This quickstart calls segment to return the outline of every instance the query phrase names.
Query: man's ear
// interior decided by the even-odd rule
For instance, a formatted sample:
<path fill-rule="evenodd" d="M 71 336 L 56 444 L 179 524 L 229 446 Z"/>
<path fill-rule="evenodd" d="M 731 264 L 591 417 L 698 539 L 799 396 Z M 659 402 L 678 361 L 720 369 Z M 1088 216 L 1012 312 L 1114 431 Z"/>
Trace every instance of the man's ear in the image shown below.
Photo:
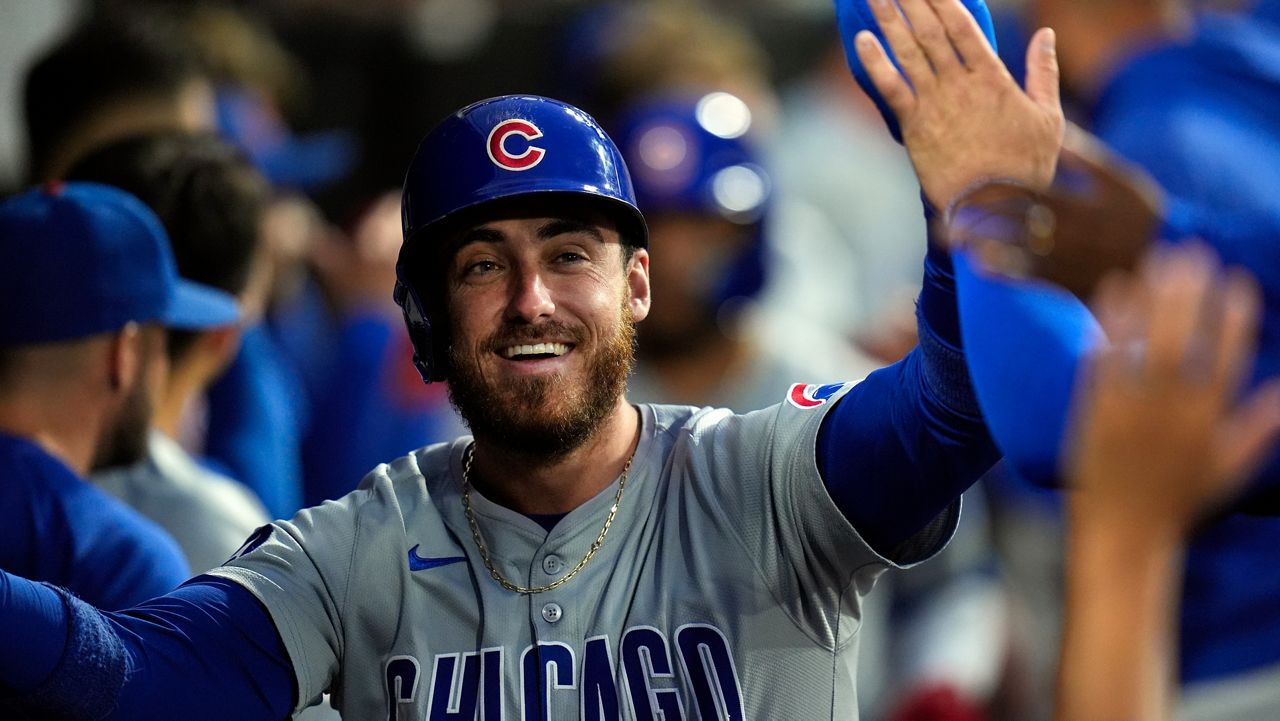
<path fill-rule="evenodd" d="M 649 270 L 649 255 L 647 249 L 637 248 L 628 262 L 627 277 L 630 293 L 629 304 L 634 322 L 642 321 L 648 314 L 651 302 L 651 292 Z"/>
<path fill-rule="evenodd" d="M 215 328 L 201 332 L 200 336 L 196 342 L 199 352 L 209 358 L 215 377 L 221 374 L 234 359 L 240 347 L 241 335 L 241 328 L 235 324 L 222 327 Z"/>
<path fill-rule="evenodd" d="M 130 322 L 112 336 L 107 345 L 106 370 L 108 383 L 112 391 L 125 396 L 139 380 L 139 370 L 142 365 L 144 351 L 142 330 L 136 322 Z"/>

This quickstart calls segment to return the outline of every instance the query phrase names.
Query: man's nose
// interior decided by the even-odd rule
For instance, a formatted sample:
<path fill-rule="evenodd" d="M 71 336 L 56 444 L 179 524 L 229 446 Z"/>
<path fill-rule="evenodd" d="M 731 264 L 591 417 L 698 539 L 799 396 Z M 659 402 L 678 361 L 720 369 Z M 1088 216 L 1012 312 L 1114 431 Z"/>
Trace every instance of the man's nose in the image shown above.
<path fill-rule="evenodd" d="M 556 309 L 549 290 L 541 273 L 530 268 L 514 274 L 512 280 L 513 285 L 508 311 L 508 317 L 531 322 L 544 317 L 550 317 Z"/>

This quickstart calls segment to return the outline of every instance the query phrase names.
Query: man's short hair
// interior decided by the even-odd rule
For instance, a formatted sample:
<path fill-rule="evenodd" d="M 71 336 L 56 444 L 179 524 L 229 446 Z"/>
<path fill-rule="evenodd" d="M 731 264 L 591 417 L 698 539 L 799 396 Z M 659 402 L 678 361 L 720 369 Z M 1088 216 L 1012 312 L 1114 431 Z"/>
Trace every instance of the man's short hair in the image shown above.
<path fill-rule="evenodd" d="M 138 197 L 158 215 L 169 237 L 180 276 L 237 295 L 245 291 L 260 249 L 260 224 L 271 193 L 268 184 L 239 149 L 214 136 L 168 132 L 125 138 L 98 149 L 76 163 L 68 173 L 68 179 L 98 182 L 118 187 Z M 175 358 L 190 343 L 183 333 L 175 333 L 170 348 Z"/>
<path fill-rule="evenodd" d="M 47 52 L 27 73 L 25 87 L 25 114 L 31 180 L 42 179 L 62 146 L 101 112 L 124 100 L 149 97 L 175 99 L 192 80 L 205 76 L 198 57 L 185 40 L 178 24 L 169 16 L 149 14 L 145 17 L 132 13 L 116 12 L 95 18 L 80 27 Z"/>

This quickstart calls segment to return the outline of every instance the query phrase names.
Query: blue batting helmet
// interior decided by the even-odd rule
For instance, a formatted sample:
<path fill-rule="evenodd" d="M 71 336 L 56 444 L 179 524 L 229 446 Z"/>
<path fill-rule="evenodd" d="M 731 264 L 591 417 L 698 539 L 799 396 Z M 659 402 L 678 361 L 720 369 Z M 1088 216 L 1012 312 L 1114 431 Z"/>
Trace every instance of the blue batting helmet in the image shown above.
<path fill-rule="evenodd" d="M 700 96 L 660 96 L 641 101 L 621 113 L 616 135 L 632 173 L 639 207 L 652 218 L 657 213 L 678 213 L 713 216 L 750 229 L 753 241 L 715 283 L 713 302 L 720 304 L 735 298 L 750 297 L 761 289 L 765 280 L 764 223 L 772 192 L 770 179 L 760 164 L 751 134 L 751 114 L 745 102 L 726 92 L 714 92 Z"/>
<path fill-rule="evenodd" d="M 569 197 L 598 204 L 614 216 L 624 242 L 646 248 L 648 236 L 621 153 L 595 120 L 579 109 L 556 100 L 535 96 L 505 96 L 484 100 L 461 109 L 436 125 L 421 142 L 404 180 L 402 204 L 403 237 L 394 298 L 403 311 L 415 352 L 414 362 L 425 382 L 444 380 L 447 374 L 447 325 L 431 319 L 441 310 L 442 296 L 426 284 L 439 283 L 430 270 L 430 249 L 463 219 L 494 201 L 537 195 Z"/>

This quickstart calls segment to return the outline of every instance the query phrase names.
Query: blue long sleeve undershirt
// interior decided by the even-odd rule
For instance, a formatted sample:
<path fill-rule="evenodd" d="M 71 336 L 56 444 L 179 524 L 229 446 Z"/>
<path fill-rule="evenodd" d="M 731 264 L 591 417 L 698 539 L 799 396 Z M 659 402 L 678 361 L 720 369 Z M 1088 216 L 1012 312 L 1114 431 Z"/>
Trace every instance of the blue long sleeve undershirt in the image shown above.
<path fill-rule="evenodd" d="M 210 576 L 199 576 L 172 592 L 123 612 L 102 612 L 60 590 L 0 571 L 0 596 L 6 616 L 5 632 L 14 634 L 0 649 L 0 677 L 8 682 L 0 688 L 0 711 L 19 712 L 26 710 L 40 718 L 96 719 L 142 721 L 165 719 L 275 721 L 288 718 L 296 702 L 293 674 L 286 650 L 266 609 L 251 593 L 234 582 Z"/>
<path fill-rule="evenodd" d="M 818 466 L 832 500 L 866 542 L 886 556 L 940 515 L 999 458 L 972 391 L 964 355 L 952 260 L 931 237 L 917 310 L 920 344 L 903 361 L 875 372 L 845 395 L 824 419 L 818 438 Z M 925 205 L 931 231 L 937 226 Z"/>

